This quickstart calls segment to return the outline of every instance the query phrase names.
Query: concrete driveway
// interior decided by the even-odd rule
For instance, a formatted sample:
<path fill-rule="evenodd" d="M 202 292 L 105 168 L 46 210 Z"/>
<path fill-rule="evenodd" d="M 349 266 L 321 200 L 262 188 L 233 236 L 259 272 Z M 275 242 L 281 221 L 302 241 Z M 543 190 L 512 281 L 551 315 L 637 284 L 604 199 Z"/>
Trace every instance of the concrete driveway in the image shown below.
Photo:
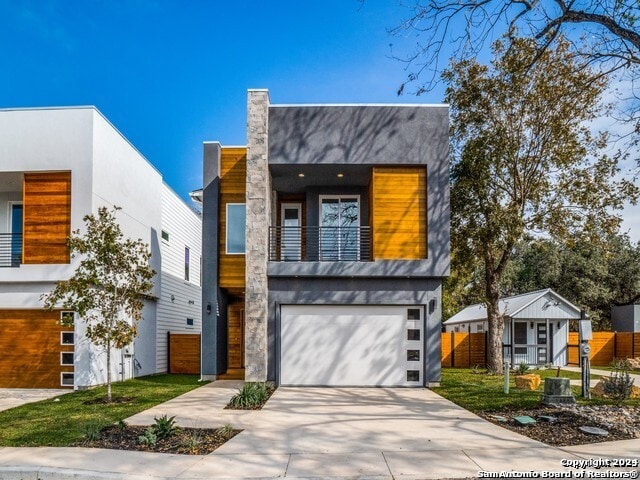
<path fill-rule="evenodd" d="M 6 388 L 0 388 L 0 411 L 7 410 L 24 404 L 31 403 L 47 399 L 58 397 L 58 396 L 72 392 L 70 389 L 28 389 Z"/>

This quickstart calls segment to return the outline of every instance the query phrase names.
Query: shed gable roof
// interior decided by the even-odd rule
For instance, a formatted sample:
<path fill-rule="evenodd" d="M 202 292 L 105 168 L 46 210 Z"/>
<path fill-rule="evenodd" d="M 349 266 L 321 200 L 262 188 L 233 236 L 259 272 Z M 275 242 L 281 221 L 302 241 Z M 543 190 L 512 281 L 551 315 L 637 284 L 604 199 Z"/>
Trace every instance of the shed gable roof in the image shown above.
<path fill-rule="evenodd" d="M 538 301 L 549 295 L 553 297 L 557 300 L 557 304 L 551 305 L 562 310 L 562 318 L 580 318 L 580 309 L 551 289 L 545 289 L 523 294 L 504 298 L 500 300 L 499 307 L 499 311 L 504 317 L 517 318 L 519 314 L 535 304 Z M 487 320 L 487 312 L 485 304 L 481 303 L 468 306 L 444 322 L 445 325 L 477 321 L 482 321 Z M 543 318 L 557 318 L 552 315 L 547 315 Z M 526 318 L 535 318 L 528 315 Z"/>

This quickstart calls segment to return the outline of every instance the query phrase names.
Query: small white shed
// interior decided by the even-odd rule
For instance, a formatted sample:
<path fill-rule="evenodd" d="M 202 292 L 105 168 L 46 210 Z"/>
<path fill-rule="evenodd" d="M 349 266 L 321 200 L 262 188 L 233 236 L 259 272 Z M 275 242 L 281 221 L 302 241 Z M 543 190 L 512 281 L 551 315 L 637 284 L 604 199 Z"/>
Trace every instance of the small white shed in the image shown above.
<path fill-rule="evenodd" d="M 569 320 L 580 320 L 580 309 L 549 288 L 542 290 L 504 298 L 500 300 L 499 308 L 505 323 L 503 338 L 503 358 L 514 366 L 524 362 L 532 365 L 552 364 L 560 366 L 568 364 L 567 348 L 569 328 Z M 486 332 L 488 328 L 486 306 L 482 304 L 475 304 L 465 308 L 443 323 L 447 332 L 466 332 L 471 333 Z"/>

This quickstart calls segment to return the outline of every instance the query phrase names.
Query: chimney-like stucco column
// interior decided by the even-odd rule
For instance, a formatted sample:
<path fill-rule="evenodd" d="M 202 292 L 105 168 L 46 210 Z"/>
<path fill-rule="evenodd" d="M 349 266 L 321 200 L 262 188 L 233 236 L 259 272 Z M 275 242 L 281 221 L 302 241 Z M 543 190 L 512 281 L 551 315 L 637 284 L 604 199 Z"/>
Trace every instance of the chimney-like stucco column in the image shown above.
<path fill-rule="evenodd" d="M 246 188 L 246 265 L 245 278 L 246 282 L 245 295 L 245 382 L 262 382 L 267 380 L 268 339 L 267 330 L 268 308 L 268 288 L 267 273 L 268 251 L 268 233 L 271 222 L 271 181 L 268 164 L 268 122 L 269 96 L 267 90 L 248 90 Z"/>

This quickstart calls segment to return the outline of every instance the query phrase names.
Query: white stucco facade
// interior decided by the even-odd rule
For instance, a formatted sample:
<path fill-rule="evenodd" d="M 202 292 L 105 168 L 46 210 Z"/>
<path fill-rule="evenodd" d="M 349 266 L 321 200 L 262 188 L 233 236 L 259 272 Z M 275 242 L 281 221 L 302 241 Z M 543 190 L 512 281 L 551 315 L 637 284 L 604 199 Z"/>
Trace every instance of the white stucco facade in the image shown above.
<path fill-rule="evenodd" d="M 180 260 L 172 252 L 161 248 L 161 232 L 167 217 L 173 218 L 176 232 L 186 225 L 193 248 L 194 278 L 199 279 L 201 219 L 163 183 L 162 176 L 98 110 L 92 107 L 42 109 L 0 110 L 0 233 L 8 231 L 10 202 L 22 200 L 22 184 L 17 180 L 26 172 L 71 171 L 71 230 L 83 229 L 85 215 L 97 212 L 100 207 L 120 206 L 117 218 L 125 237 L 142 240 L 148 244 L 152 253 L 151 266 L 157 272 L 151 299 L 146 300 L 135 345 L 124 353 L 116 350 L 112 358 L 112 375 L 115 380 L 166 371 L 166 361 L 160 366 L 157 361 L 157 343 L 160 338 L 158 326 L 159 317 L 165 325 L 164 315 L 159 315 L 164 281 Z M 73 258 L 70 264 L 42 265 L 21 265 L 15 268 L 0 268 L 0 309 L 40 309 L 43 305 L 41 294 L 51 291 L 57 281 L 70 278 L 78 261 Z M 81 388 L 104 383 L 106 379 L 106 358 L 104 352 L 87 341 L 83 322 L 78 320 L 75 329 L 74 387 Z M 189 293 L 197 303 L 180 305 L 174 314 L 194 319 L 193 330 L 200 332 L 200 282 L 191 282 Z"/>

